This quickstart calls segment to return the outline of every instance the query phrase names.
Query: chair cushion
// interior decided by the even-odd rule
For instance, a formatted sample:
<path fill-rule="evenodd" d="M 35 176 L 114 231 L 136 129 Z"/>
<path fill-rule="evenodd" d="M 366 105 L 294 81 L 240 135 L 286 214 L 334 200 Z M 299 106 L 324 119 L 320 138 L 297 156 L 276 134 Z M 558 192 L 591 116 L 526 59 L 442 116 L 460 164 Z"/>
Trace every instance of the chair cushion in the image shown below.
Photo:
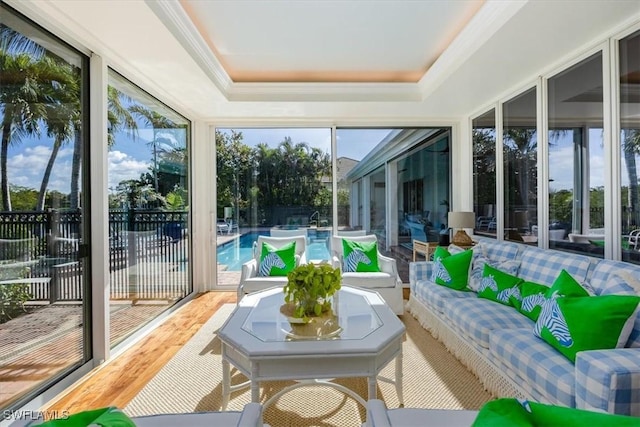
<path fill-rule="evenodd" d="M 342 284 L 371 289 L 378 288 L 392 288 L 396 286 L 396 278 L 389 273 L 381 272 L 368 272 L 364 273 L 348 272 L 344 272 L 342 275 Z"/>

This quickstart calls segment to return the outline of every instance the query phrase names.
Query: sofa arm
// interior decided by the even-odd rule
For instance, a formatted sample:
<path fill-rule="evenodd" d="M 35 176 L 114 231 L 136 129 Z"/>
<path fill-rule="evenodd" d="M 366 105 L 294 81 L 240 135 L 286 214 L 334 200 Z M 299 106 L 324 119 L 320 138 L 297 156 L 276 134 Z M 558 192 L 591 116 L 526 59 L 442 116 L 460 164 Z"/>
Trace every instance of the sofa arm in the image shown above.
<path fill-rule="evenodd" d="M 617 349 L 584 351 L 577 353 L 575 368 L 576 381 L 575 385 L 576 401 L 576 407 L 580 409 L 595 410 L 601 410 L 611 413 L 636 416 L 640 416 L 640 348 L 623 348 Z"/>
<path fill-rule="evenodd" d="M 433 264 L 433 261 L 420 261 L 416 262 L 409 262 L 409 276 L 410 288 L 413 290 L 418 281 L 429 280 L 431 276 L 431 272 Z"/>

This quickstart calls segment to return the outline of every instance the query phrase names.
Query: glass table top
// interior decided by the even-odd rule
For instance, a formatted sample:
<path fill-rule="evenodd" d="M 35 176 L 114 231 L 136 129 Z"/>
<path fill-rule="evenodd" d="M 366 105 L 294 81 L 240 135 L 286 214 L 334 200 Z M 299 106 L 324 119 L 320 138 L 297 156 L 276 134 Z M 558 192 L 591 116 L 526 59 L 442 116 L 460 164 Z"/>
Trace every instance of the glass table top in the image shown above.
<path fill-rule="evenodd" d="M 289 316 L 293 311 L 293 306 L 284 302 L 284 294 L 280 291 L 260 298 L 251 309 L 241 328 L 263 342 L 277 342 L 301 340 L 357 340 L 362 339 L 381 327 L 383 323 L 364 295 L 342 288 L 332 298 L 331 309 L 321 316 L 308 317 L 308 322 Z"/>

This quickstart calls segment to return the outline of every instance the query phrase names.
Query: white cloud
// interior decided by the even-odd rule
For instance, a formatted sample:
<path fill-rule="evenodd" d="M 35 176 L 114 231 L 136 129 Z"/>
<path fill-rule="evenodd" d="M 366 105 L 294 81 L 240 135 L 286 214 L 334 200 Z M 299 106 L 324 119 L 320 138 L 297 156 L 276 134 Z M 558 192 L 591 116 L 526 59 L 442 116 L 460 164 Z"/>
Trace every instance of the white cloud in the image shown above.
<path fill-rule="evenodd" d="M 149 168 L 149 164 L 146 162 L 138 160 L 120 151 L 111 151 L 108 155 L 108 185 L 109 189 L 113 189 L 122 181 L 132 179 L 138 179 L 142 173 L 147 172 Z"/>
<path fill-rule="evenodd" d="M 21 152 L 9 157 L 7 161 L 9 182 L 16 185 L 39 190 L 46 167 L 52 152 L 52 147 L 43 145 L 38 145 L 31 147 L 27 147 Z M 71 147 L 63 147 L 58 152 L 51 173 L 47 187 L 49 191 L 55 190 L 61 192 L 68 193 L 69 189 L 73 148 Z"/>

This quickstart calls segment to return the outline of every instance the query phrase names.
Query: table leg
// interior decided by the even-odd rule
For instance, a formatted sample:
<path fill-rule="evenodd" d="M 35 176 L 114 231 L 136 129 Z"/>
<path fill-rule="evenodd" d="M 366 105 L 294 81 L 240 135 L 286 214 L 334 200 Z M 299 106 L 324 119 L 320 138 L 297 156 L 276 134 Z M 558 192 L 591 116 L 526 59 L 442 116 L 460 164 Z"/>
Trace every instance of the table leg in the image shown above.
<path fill-rule="evenodd" d="M 229 401 L 230 395 L 230 366 L 229 362 L 224 359 L 222 361 L 222 399 L 221 410 L 224 411 L 226 410 Z"/>
<path fill-rule="evenodd" d="M 403 390 L 403 371 L 402 364 L 403 356 L 401 349 L 395 361 L 395 374 L 396 378 L 395 382 L 396 390 L 399 402 L 399 407 L 404 407 Z"/>
<path fill-rule="evenodd" d="M 252 402 L 260 403 L 259 387 L 259 383 L 256 379 L 255 381 L 254 378 L 257 378 L 258 374 L 257 369 L 257 364 L 253 363 L 255 364 L 252 364 L 252 377 L 250 380 L 251 398 Z"/>
<path fill-rule="evenodd" d="M 373 375 L 373 376 L 368 377 L 368 399 L 375 399 L 377 395 L 377 375 Z"/>

